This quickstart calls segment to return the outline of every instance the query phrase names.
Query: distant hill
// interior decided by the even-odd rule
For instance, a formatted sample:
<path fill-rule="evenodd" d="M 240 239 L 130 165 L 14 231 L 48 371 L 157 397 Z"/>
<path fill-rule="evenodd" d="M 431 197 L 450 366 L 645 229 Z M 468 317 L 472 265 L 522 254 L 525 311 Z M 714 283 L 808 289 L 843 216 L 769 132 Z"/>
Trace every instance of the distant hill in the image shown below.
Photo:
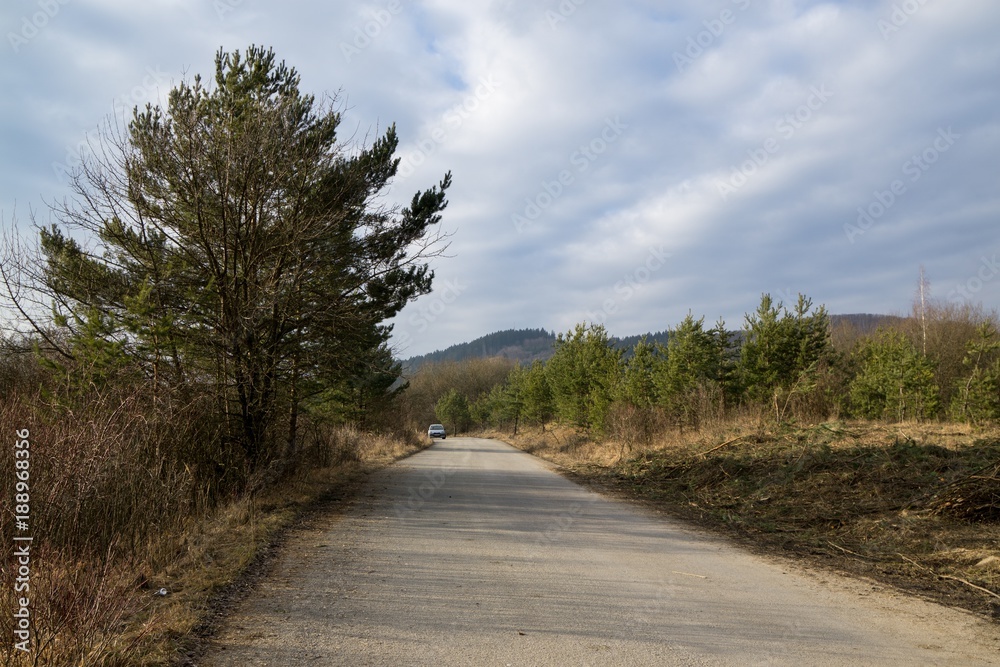
<path fill-rule="evenodd" d="M 413 357 L 404 361 L 404 365 L 412 371 L 427 363 L 437 363 L 449 361 L 462 361 L 473 358 L 504 357 L 527 364 L 535 360 L 545 360 L 552 356 L 555 334 L 542 329 L 512 329 L 489 334 L 467 343 L 458 344 L 439 351 Z"/>
<path fill-rule="evenodd" d="M 893 324 L 897 324 L 905 318 L 897 316 L 873 314 L 845 314 L 841 315 L 831 315 L 831 326 L 836 327 L 839 325 L 850 325 L 860 334 L 864 335 L 873 333 L 880 327 L 886 327 Z"/>
<path fill-rule="evenodd" d="M 553 355 L 556 334 L 543 329 L 512 329 L 489 334 L 467 343 L 458 344 L 439 351 L 409 358 L 402 363 L 411 372 L 428 363 L 457 362 L 475 358 L 503 357 L 525 364 L 538 360 L 545 361 Z M 880 327 L 899 322 L 903 318 L 876 314 L 848 314 L 844 315 L 831 315 L 831 327 L 851 326 L 861 335 L 872 333 Z M 649 343 L 657 342 L 666 345 L 669 332 L 663 331 L 613 339 L 617 347 L 629 352 L 644 336 Z"/>
<path fill-rule="evenodd" d="M 624 350 L 627 356 L 631 356 L 631 351 L 639 341 L 645 338 L 648 344 L 659 343 L 666 346 L 669 336 L 669 332 L 663 330 L 662 332 L 650 333 L 630 336 L 622 338 L 612 338 L 617 348 Z"/>
<path fill-rule="evenodd" d="M 523 364 L 529 364 L 536 360 L 545 361 L 553 355 L 556 335 L 543 329 L 511 329 L 490 334 L 466 343 L 458 344 L 442 350 L 410 358 L 404 361 L 405 366 L 412 372 L 427 363 L 456 362 L 474 358 L 504 357 Z M 666 345 L 668 335 L 666 331 L 612 339 L 618 348 L 630 351 L 639 340 L 645 337 L 649 343 L 658 342 Z"/>

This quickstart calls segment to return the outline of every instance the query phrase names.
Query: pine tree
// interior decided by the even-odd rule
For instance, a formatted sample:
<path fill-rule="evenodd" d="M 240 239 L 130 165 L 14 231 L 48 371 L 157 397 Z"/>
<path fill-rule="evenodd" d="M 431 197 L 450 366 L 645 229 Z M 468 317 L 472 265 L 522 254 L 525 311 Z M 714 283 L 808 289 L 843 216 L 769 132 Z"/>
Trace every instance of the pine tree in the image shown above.
<path fill-rule="evenodd" d="M 617 398 L 637 408 L 648 410 L 656 404 L 657 394 L 656 380 L 660 372 L 663 361 L 662 353 L 658 346 L 648 343 L 646 337 L 642 337 L 634 347 L 631 355 L 624 363 L 624 371 Z"/>
<path fill-rule="evenodd" d="M 670 331 L 666 348 L 666 357 L 662 372 L 656 378 L 659 400 L 678 424 L 696 426 L 700 420 L 699 407 L 704 394 L 718 394 L 721 387 L 719 383 L 724 361 L 720 353 L 722 347 L 715 332 L 704 330 L 704 318 L 696 319 L 690 312 L 678 326 Z"/>
<path fill-rule="evenodd" d="M 435 407 L 436 416 L 447 429 L 456 434 L 462 433 L 469 428 L 472 418 L 467 397 L 462 394 L 455 389 L 451 389 L 438 401 Z"/>
<path fill-rule="evenodd" d="M 525 373 L 522 393 L 524 405 L 524 417 L 527 422 L 544 427 L 545 423 L 552 418 L 554 409 L 552 391 L 549 384 L 545 370 L 545 365 L 539 361 L 534 361 Z"/>
<path fill-rule="evenodd" d="M 557 336 L 555 354 L 546 365 L 546 373 L 552 392 L 555 415 L 561 420 L 602 433 L 621 375 L 621 351 L 613 346 L 603 326 L 578 324 L 573 331 Z"/>
<path fill-rule="evenodd" d="M 822 306 L 812 311 L 812 301 L 800 294 L 794 312 L 789 312 L 781 302 L 774 302 L 769 294 L 764 294 L 755 313 L 747 315 L 738 367 L 739 378 L 745 397 L 752 401 L 771 404 L 777 419 L 783 418 L 792 397 L 810 392 L 814 385 L 815 373 L 820 361 L 830 350 L 830 328 L 828 315 Z"/>
<path fill-rule="evenodd" d="M 337 135 L 342 116 L 299 90 L 300 76 L 268 50 L 252 46 L 244 53 L 217 53 L 214 87 L 205 86 L 199 76 L 171 90 L 168 105 L 136 109 L 122 136 L 106 136 L 100 150 L 86 159 L 72 184 L 76 197 L 55 211 L 60 224 L 40 230 L 42 257 L 39 280 L 73 333 L 92 311 L 113 329 L 100 334 L 107 342 L 121 341 L 125 353 L 156 381 L 210 387 L 229 426 L 229 438 L 241 446 L 251 470 L 279 452 L 277 426 L 283 415 L 289 448 L 294 446 L 297 414 L 304 400 L 367 372 L 394 372 L 378 352 L 391 334 L 385 323 L 411 299 L 429 291 L 434 277 L 425 260 L 440 250 L 439 237 L 432 230 L 445 206 L 450 173 L 437 186 L 414 195 L 408 207 L 397 212 L 374 204 L 396 173 L 398 140 L 393 126 L 370 146 L 347 150 Z"/>
<path fill-rule="evenodd" d="M 958 388 L 952 406 L 952 414 L 957 419 L 977 423 L 1000 420 L 1000 340 L 993 322 L 987 321 L 980 324 L 976 338 L 968 343 L 964 364 L 969 370 L 968 377 L 958 380 Z"/>
<path fill-rule="evenodd" d="M 863 343 L 856 354 L 861 368 L 849 388 L 854 413 L 863 418 L 901 421 L 931 418 L 937 413 L 939 391 L 934 381 L 934 365 L 919 352 L 915 345 L 900 332 L 883 330 Z"/>

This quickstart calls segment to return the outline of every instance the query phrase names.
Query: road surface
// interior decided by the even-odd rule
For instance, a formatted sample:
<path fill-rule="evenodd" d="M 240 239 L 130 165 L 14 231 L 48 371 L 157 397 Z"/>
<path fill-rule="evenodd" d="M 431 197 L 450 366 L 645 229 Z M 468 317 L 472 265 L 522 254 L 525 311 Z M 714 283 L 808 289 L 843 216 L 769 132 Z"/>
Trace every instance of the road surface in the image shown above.
<path fill-rule="evenodd" d="M 495 440 L 451 438 L 372 476 L 364 493 L 343 515 L 328 518 L 290 538 L 273 573 L 228 621 L 202 664 L 214 667 L 269 665 L 505 666 L 636 665 L 1000 665 L 997 627 L 965 613 L 899 595 L 874 584 L 802 570 L 790 562 L 766 559 L 621 501 L 604 498 L 561 477 L 548 464 Z"/>

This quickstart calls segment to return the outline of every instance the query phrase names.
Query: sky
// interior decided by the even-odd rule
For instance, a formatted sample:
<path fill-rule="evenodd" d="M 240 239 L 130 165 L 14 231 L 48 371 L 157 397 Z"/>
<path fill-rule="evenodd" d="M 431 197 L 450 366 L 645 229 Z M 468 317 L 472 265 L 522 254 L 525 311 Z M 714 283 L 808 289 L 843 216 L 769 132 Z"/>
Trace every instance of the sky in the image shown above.
<path fill-rule="evenodd" d="M 302 89 L 332 101 L 344 113 L 342 136 L 364 142 L 396 123 L 401 167 L 385 201 L 402 205 L 452 171 L 454 181 L 441 225 L 451 244 L 433 263 L 436 287 L 395 317 L 393 343 L 400 357 L 422 354 L 507 328 L 569 329 L 581 322 L 600 323 L 617 336 L 669 329 L 690 313 L 739 328 L 765 292 L 788 304 L 801 292 L 833 313 L 906 313 L 911 309 L 921 265 L 938 301 L 998 307 L 1000 296 L 1000 4 L 994 0 L 716 0 L 712 1 L 456 0 L 346 2 L 237 0 L 8 0 L 1 7 L 0 84 L 0 215 L 5 229 L 30 230 L 29 219 L 49 222 L 48 203 L 69 196 L 66 173 L 101 126 L 136 105 L 164 102 L 171 87 L 200 73 L 211 78 L 215 53 L 264 44 L 300 72 Z"/>

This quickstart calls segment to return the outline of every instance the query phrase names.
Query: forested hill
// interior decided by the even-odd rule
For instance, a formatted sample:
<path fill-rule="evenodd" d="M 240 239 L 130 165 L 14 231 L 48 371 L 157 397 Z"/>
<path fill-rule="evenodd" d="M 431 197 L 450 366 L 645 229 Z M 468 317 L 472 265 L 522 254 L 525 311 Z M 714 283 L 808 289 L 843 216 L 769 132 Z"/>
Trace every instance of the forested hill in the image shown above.
<path fill-rule="evenodd" d="M 452 346 L 446 349 L 410 358 L 403 363 L 410 369 L 414 370 L 427 363 L 438 363 L 448 361 L 463 361 L 468 359 L 500 356 L 524 363 L 529 363 L 537 359 L 546 360 L 551 356 L 556 335 L 543 329 L 511 329 L 489 334 L 469 342 Z"/>
<path fill-rule="evenodd" d="M 448 361 L 462 361 L 473 358 L 503 357 L 526 364 L 538 360 L 545 361 L 553 354 L 556 335 L 544 329 L 511 329 L 490 334 L 466 343 L 455 345 L 448 348 L 405 360 L 404 365 L 412 371 L 427 363 L 436 363 Z M 627 350 L 632 348 L 644 336 L 648 342 L 667 343 L 667 332 L 659 332 L 613 339 L 619 347 Z"/>
<path fill-rule="evenodd" d="M 556 334 L 543 329 L 510 329 L 489 334 L 469 342 L 452 346 L 442 350 L 409 358 L 403 363 L 411 372 L 424 364 L 451 361 L 462 361 L 473 358 L 504 357 L 527 364 L 535 360 L 547 360 L 553 353 Z M 889 325 L 899 317 L 870 314 L 831 315 L 831 326 L 849 325 L 862 334 L 872 333 L 880 326 Z M 669 333 L 665 331 L 613 339 L 619 348 L 630 350 L 644 336 L 648 342 L 666 344 Z"/>
<path fill-rule="evenodd" d="M 831 315 L 831 325 L 835 327 L 839 325 L 850 325 L 860 334 L 866 335 L 873 333 L 880 327 L 887 327 L 900 322 L 903 318 L 898 316 L 873 314 L 844 314 L 844 315 Z"/>

